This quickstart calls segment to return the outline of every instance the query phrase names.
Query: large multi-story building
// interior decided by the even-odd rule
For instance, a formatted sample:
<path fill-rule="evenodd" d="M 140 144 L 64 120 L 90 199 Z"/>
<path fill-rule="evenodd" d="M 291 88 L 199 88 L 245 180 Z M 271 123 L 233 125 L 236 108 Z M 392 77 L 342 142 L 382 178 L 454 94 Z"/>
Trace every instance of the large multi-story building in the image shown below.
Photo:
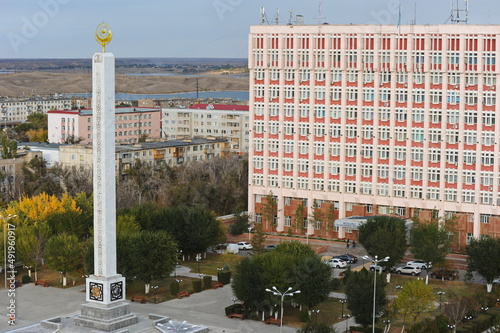
<path fill-rule="evenodd" d="M 161 110 L 153 108 L 142 108 L 124 107 L 115 109 L 115 142 L 133 143 L 141 141 L 141 139 L 159 139 L 161 136 Z M 51 143 L 73 143 L 78 142 L 83 144 L 92 143 L 92 110 L 58 110 L 56 111 L 48 111 L 48 141 Z"/>
<path fill-rule="evenodd" d="M 281 26 L 263 25 L 251 27 L 249 43 L 250 93 L 250 161 L 249 212 L 268 230 L 316 235 L 321 237 L 356 238 L 357 223 L 352 223 L 344 217 L 386 214 L 423 220 L 455 218 L 455 246 L 463 248 L 473 237 L 496 237 L 500 235 L 499 157 L 500 145 L 500 108 L 496 102 L 499 68 L 500 26 L 480 25 L 420 25 L 402 26 L 349 25 Z M 274 223 L 266 216 L 269 194 L 276 200 Z M 300 221 L 300 216 L 307 217 L 306 223 Z"/>
<path fill-rule="evenodd" d="M 185 108 L 166 108 L 162 109 L 163 117 L 162 121 L 163 137 L 167 139 L 174 139 L 196 137 L 215 137 L 226 138 L 230 141 L 231 147 L 231 151 L 235 153 L 247 153 L 249 145 L 249 107 L 245 105 L 205 104 L 195 104 Z"/>

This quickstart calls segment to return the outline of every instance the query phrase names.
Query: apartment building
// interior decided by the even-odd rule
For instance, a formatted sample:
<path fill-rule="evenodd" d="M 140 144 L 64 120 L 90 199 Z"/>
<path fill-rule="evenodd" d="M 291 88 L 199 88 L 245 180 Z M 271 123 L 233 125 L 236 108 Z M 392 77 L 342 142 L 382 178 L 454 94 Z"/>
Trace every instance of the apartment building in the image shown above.
<path fill-rule="evenodd" d="M 496 64 L 500 47 L 500 26 L 484 25 L 427 25 L 423 26 L 327 25 L 294 26 L 262 25 L 251 27 L 249 42 L 250 92 L 249 211 L 257 222 L 263 222 L 264 230 L 337 238 L 356 239 L 358 224 L 345 219 L 352 216 L 392 215 L 424 221 L 433 218 L 445 221 L 453 218 L 456 223 L 454 232 L 455 248 L 463 249 L 472 238 L 500 236 L 499 158 L 500 132 L 496 120 L 500 115 L 496 100 L 499 70 Z M 263 216 L 269 195 L 276 201 L 273 222 Z"/>
<path fill-rule="evenodd" d="M 162 108 L 163 120 L 163 137 L 167 139 L 175 139 L 195 137 L 215 137 L 226 138 L 230 141 L 231 152 L 238 153 L 248 153 L 249 141 L 249 107 L 245 105 L 205 104 L 195 104 L 185 108 Z"/>
<path fill-rule="evenodd" d="M 124 107 L 115 109 L 115 142 L 120 143 L 133 143 L 145 138 L 154 139 L 159 139 L 161 136 L 161 110 L 154 108 L 142 108 Z M 52 143 L 73 143 L 78 142 L 83 144 L 92 143 L 92 109 L 85 110 L 66 110 L 48 111 L 48 141 Z"/>
<path fill-rule="evenodd" d="M 173 166 L 191 162 L 227 156 L 230 150 L 228 139 L 202 138 L 197 139 L 179 140 L 174 140 L 162 142 L 147 142 L 135 144 L 120 144 L 116 146 L 115 153 L 117 176 L 118 182 L 126 177 L 126 171 L 135 165 L 138 160 L 149 165 L 154 165 L 164 163 Z M 74 169 L 87 169 L 92 167 L 93 163 L 93 153 L 91 144 L 78 144 L 74 145 L 60 145 L 60 162 L 62 166 Z"/>
<path fill-rule="evenodd" d="M 2 128 L 7 127 L 11 127 L 16 124 L 27 121 L 28 115 L 35 112 L 46 113 L 50 110 L 69 110 L 72 106 L 72 99 L 56 97 L 54 98 L 18 98 L 20 99 L 4 98 L 0 99 L 0 125 Z"/>

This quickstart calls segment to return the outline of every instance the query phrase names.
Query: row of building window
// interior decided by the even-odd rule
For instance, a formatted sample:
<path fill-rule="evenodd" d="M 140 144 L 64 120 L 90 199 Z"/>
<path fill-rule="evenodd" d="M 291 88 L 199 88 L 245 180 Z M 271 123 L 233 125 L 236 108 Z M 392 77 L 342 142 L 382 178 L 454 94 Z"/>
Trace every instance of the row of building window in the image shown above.
<path fill-rule="evenodd" d="M 411 81 L 415 84 L 423 84 L 427 82 L 436 85 L 447 83 L 454 86 L 457 85 L 455 89 L 459 88 L 459 84 L 464 83 L 466 88 L 476 86 L 481 82 L 485 90 L 489 90 L 490 87 L 495 86 L 497 81 L 496 74 L 490 73 L 483 73 L 480 80 L 479 73 L 469 72 L 464 73 L 450 72 L 446 73 L 435 71 L 431 71 L 427 73 L 416 72 L 414 73 L 385 71 L 379 72 L 372 71 L 344 70 L 333 69 L 329 71 L 321 69 L 312 70 L 306 69 L 297 70 L 295 69 L 271 69 L 267 70 L 263 69 L 254 69 L 254 79 L 260 81 L 264 80 L 267 76 L 271 81 L 278 81 L 282 77 L 289 82 L 294 81 L 297 77 L 300 83 L 309 82 L 312 78 L 317 82 L 325 82 L 329 75 L 331 84 L 344 81 L 352 83 L 358 83 L 361 79 L 363 84 L 375 83 L 377 77 L 380 84 L 386 84 L 394 81 L 399 84 L 407 84 Z"/>

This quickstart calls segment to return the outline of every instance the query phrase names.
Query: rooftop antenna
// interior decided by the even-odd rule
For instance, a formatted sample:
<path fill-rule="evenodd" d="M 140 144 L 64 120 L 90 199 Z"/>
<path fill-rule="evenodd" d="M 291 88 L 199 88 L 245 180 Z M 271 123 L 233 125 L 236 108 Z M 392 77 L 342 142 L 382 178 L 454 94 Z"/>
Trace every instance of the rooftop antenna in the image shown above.
<path fill-rule="evenodd" d="M 292 9 L 289 9 L 289 16 L 288 25 L 292 25 L 297 24 L 297 18 L 294 14 Z"/>
<path fill-rule="evenodd" d="M 318 16 L 320 16 L 316 18 L 318 21 L 319 26 L 321 23 L 322 25 L 322 20 L 326 19 L 326 17 L 323 17 L 322 14 L 322 7 L 323 1 L 321 0 L 319 0 L 318 12 Z"/>
<path fill-rule="evenodd" d="M 262 7 L 260 9 L 261 25 L 268 24 L 269 24 L 269 22 L 265 13 L 265 9 L 266 8 Z"/>
<path fill-rule="evenodd" d="M 273 20 L 274 20 L 276 25 L 279 25 L 279 8 L 277 8 L 276 11 L 276 13 Z"/>
<path fill-rule="evenodd" d="M 417 6 L 415 1 L 414 6 L 414 18 L 410 23 L 410 25 L 416 25 L 417 19 Z"/>
<path fill-rule="evenodd" d="M 450 0 L 451 9 L 451 13 L 450 16 L 446 22 L 451 19 L 451 23 L 454 24 L 467 24 L 468 22 L 469 13 L 468 0 L 464 0 L 465 4 L 465 9 L 460 9 L 459 2 L 459 0 L 456 0 L 456 9 L 454 4 L 454 0 Z"/>

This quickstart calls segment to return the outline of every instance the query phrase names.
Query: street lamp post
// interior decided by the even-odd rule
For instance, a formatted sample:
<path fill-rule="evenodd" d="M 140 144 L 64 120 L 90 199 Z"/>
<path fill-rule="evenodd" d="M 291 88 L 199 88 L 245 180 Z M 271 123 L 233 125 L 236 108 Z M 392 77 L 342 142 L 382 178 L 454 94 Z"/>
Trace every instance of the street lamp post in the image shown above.
<path fill-rule="evenodd" d="M 346 300 L 339 300 L 339 304 L 340 303 L 342 304 L 341 311 L 341 318 L 345 317 L 344 316 L 343 312 L 344 306 L 344 304 L 348 301 Z"/>
<path fill-rule="evenodd" d="M 4 265 L 3 269 L 4 271 L 4 275 L 5 289 L 7 289 L 7 229 L 8 231 L 7 225 L 7 221 L 17 216 L 18 215 L 12 215 L 10 214 L 6 217 L 0 215 L 0 219 L 4 220 L 3 221 L 4 227 Z"/>
<path fill-rule="evenodd" d="M 153 289 L 154 297 L 154 304 L 158 303 L 157 302 L 157 291 L 159 287 L 160 286 L 151 286 L 151 289 Z"/>
<path fill-rule="evenodd" d="M 439 306 L 440 310 L 442 307 L 442 296 L 446 293 L 443 291 L 438 291 L 437 294 L 438 294 L 440 298 L 440 302 Z"/>
<path fill-rule="evenodd" d="M 251 230 L 253 229 L 251 225 L 248 227 L 248 233 L 249 243 L 251 240 Z"/>
<path fill-rule="evenodd" d="M 375 328 L 376 308 L 376 273 L 374 270 L 374 280 L 373 301 L 373 311 L 372 332 L 375 333 Z M 382 259 L 378 259 L 378 255 L 375 255 L 373 259 L 368 256 L 363 256 L 363 259 L 370 261 L 372 261 L 375 265 L 376 268 L 381 262 L 386 262 L 389 260 L 389 256 Z"/>
<path fill-rule="evenodd" d="M 297 291 L 290 292 L 292 289 L 292 287 L 289 287 L 285 292 L 281 292 L 274 286 L 273 285 L 272 290 L 267 288 L 264 290 L 267 292 L 273 293 L 273 295 L 280 296 L 281 298 L 281 309 L 280 328 L 280 333 L 282 332 L 283 312 L 283 307 L 284 297 L 287 296 L 292 296 L 301 292 L 300 290 L 295 290 Z"/>
<path fill-rule="evenodd" d="M 198 265 L 198 273 L 200 273 L 200 266 L 201 254 L 197 254 L 196 256 L 196 260 Z"/>

